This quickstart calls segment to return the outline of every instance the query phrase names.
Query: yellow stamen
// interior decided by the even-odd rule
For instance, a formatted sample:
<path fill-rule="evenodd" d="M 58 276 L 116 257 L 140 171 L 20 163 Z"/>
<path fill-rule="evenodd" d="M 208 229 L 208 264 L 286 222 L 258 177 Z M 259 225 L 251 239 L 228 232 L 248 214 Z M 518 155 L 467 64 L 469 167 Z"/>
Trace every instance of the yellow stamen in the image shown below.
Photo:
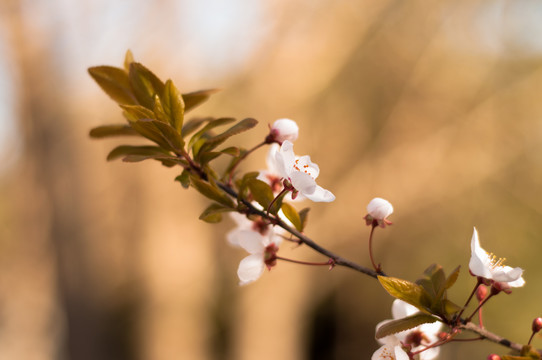
<path fill-rule="evenodd" d="M 490 266 L 494 269 L 498 267 L 503 267 L 506 260 L 506 258 L 498 258 L 492 253 L 488 253 L 488 257 L 490 262 Z"/>

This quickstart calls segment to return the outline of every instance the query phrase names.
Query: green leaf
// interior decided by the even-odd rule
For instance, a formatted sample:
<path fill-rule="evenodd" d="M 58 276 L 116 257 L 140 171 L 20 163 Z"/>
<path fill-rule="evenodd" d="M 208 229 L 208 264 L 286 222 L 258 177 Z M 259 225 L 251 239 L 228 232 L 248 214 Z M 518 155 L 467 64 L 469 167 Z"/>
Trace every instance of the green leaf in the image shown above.
<path fill-rule="evenodd" d="M 182 150 L 184 146 L 184 142 L 179 133 L 168 123 L 156 120 L 152 120 L 153 124 L 168 142 L 174 151 Z"/>
<path fill-rule="evenodd" d="M 130 64 L 134 62 L 134 58 L 132 52 L 129 50 L 128 49 L 125 55 L 124 66 L 127 74 L 129 72 Z"/>
<path fill-rule="evenodd" d="M 172 124 L 171 123 L 167 114 L 166 114 L 159 96 L 155 94 L 154 101 L 153 112 L 155 116 L 151 118 L 170 124 Z"/>
<path fill-rule="evenodd" d="M 222 219 L 222 214 L 223 212 L 227 212 L 234 211 L 234 209 L 228 207 L 224 207 L 224 206 L 220 204 L 214 203 L 205 209 L 199 217 L 199 219 L 210 223 L 216 223 L 221 221 Z"/>
<path fill-rule="evenodd" d="M 237 147 L 233 146 L 231 147 L 230 147 L 223 149 L 219 151 L 220 153 L 229 155 L 234 156 L 239 156 L 240 154 L 240 149 Z"/>
<path fill-rule="evenodd" d="M 89 135 L 93 138 L 100 138 L 122 136 L 138 136 L 139 134 L 130 126 L 126 124 L 115 124 L 111 125 L 104 125 L 96 127 L 90 130 Z"/>
<path fill-rule="evenodd" d="M 206 150 L 210 150 L 220 144 L 226 140 L 230 137 L 238 134 L 248 130 L 254 127 L 258 123 L 257 120 L 251 118 L 247 118 L 242 120 L 224 132 L 209 139 L 205 144 Z"/>
<path fill-rule="evenodd" d="M 299 214 L 301 222 L 301 230 L 299 231 L 303 231 L 305 228 L 307 224 L 308 220 L 308 216 L 310 209 L 311 208 L 305 208 L 301 210 L 300 209 Z"/>
<path fill-rule="evenodd" d="M 183 125 L 184 118 L 185 104 L 182 96 L 171 80 L 167 80 L 165 86 L 164 92 L 162 96 L 163 108 L 170 121 L 170 123 L 175 130 L 180 133 Z"/>
<path fill-rule="evenodd" d="M 223 154 L 220 152 L 204 152 L 206 153 L 202 153 L 198 154 L 198 162 L 202 165 L 204 165 L 208 163 Z"/>
<path fill-rule="evenodd" d="M 90 75 L 97 83 L 107 95 L 111 97 L 114 101 L 120 104 L 137 104 L 137 101 L 132 91 L 127 73 L 122 69 L 110 66 L 98 66 L 89 68 L 88 71 Z"/>
<path fill-rule="evenodd" d="M 421 313 L 417 313 L 410 316 L 403 318 L 389 321 L 378 327 L 375 335 L 376 339 L 380 339 L 387 336 L 403 331 L 411 329 L 423 324 L 428 323 L 433 323 L 439 320 L 433 316 L 427 314 Z"/>
<path fill-rule="evenodd" d="M 293 206 L 288 203 L 282 203 L 281 209 L 286 217 L 294 226 L 298 231 L 302 232 L 303 230 L 301 219 L 298 212 L 297 211 Z"/>
<path fill-rule="evenodd" d="M 500 357 L 502 358 L 500 359 L 505 360 L 533 360 L 533 359 L 532 357 L 522 356 L 516 356 L 504 355 Z M 538 358 L 533 358 L 536 359 Z"/>
<path fill-rule="evenodd" d="M 188 147 L 190 148 L 198 141 L 199 141 L 202 136 L 214 128 L 220 126 L 221 126 L 232 122 L 236 120 L 233 118 L 221 118 L 217 119 L 214 119 L 210 120 L 208 124 L 192 136 L 192 137 L 189 142 Z"/>
<path fill-rule="evenodd" d="M 131 154 L 126 156 L 122 159 L 122 161 L 127 162 L 139 162 L 150 159 L 157 160 L 161 162 L 165 165 L 169 167 L 174 166 L 179 163 L 179 159 L 173 156 L 159 155 L 149 155 L 135 154 Z"/>
<path fill-rule="evenodd" d="M 239 149 L 235 147 L 229 147 L 231 148 L 227 148 L 220 151 L 212 152 L 206 152 L 202 153 L 198 151 L 200 149 L 194 149 L 195 154 L 197 154 L 197 159 L 196 159 L 199 164 L 204 165 L 215 159 L 221 155 L 226 154 L 233 156 L 237 156 L 239 153 Z M 206 142 L 202 139 L 200 139 L 201 141 L 201 145 L 202 145 Z"/>
<path fill-rule="evenodd" d="M 126 112 L 128 120 L 131 122 L 138 120 L 147 119 L 154 119 L 156 118 L 155 113 L 151 110 L 144 107 L 140 105 L 120 105 L 121 108 Z"/>
<path fill-rule="evenodd" d="M 447 299 L 443 299 L 442 302 L 444 311 L 448 318 L 449 318 L 454 314 L 458 313 L 462 308 L 458 305 Z"/>
<path fill-rule="evenodd" d="M 207 122 L 214 120 L 214 118 L 210 117 L 206 117 L 204 118 L 193 118 L 189 120 L 184 123 L 181 132 L 183 138 L 190 134 L 196 130 L 203 124 Z"/>
<path fill-rule="evenodd" d="M 153 146 L 136 146 L 122 145 L 115 148 L 108 154 L 107 159 L 109 161 L 122 157 L 130 155 L 156 156 L 162 156 L 162 157 L 170 155 L 168 152 L 159 147 Z"/>
<path fill-rule="evenodd" d="M 211 95 L 219 91 L 218 89 L 211 89 L 207 90 L 202 90 L 194 92 L 183 94 L 182 95 L 184 102 L 185 106 L 184 111 L 187 112 L 191 110 L 208 99 Z"/>
<path fill-rule="evenodd" d="M 242 199 L 246 199 L 247 197 L 248 182 L 252 179 L 258 178 L 259 172 L 255 171 L 256 172 L 249 172 L 243 175 L 242 179 L 238 181 L 238 201 L 239 203 Z"/>
<path fill-rule="evenodd" d="M 143 136 L 159 145 L 160 146 L 165 149 L 174 151 L 174 150 L 168 141 L 156 127 L 153 122 L 159 122 L 156 120 L 141 119 L 143 120 L 132 121 L 130 125 L 131 125 L 133 129 Z"/>
<path fill-rule="evenodd" d="M 132 62 L 129 68 L 129 72 L 128 76 L 131 87 L 139 104 L 149 109 L 153 109 L 154 103 L 154 96 L 162 94 L 165 86 L 159 78 L 143 65 L 136 62 Z"/>
<path fill-rule="evenodd" d="M 193 176 L 191 178 L 191 185 L 203 195 L 210 199 L 215 201 L 232 209 L 234 206 L 233 200 L 225 193 L 217 187 L 203 181 Z"/>
<path fill-rule="evenodd" d="M 247 182 L 248 187 L 252 195 L 253 199 L 261 205 L 265 209 L 267 209 L 273 200 L 274 198 L 273 192 L 268 184 L 262 181 L 255 178 L 250 178 Z"/>
<path fill-rule="evenodd" d="M 184 169 L 182 173 L 174 179 L 176 180 L 174 181 L 179 181 L 181 184 L 183 188 L 188 189 L 190 185 L 190 174 L 188 170 Z"/>
<path fill-rule="evenodd" d="M 408 303 L 427 313 L 431 313 L 426 309 L 430 309 L 430 302 L 429 297 L 425 290 L 420 285 L 401 279 L 392 277 L 378 276 L 378 280 L 387 292 L 392 296 Z"/>
<path fill-rule="evenodd" d="M 453 286 L 458 278 L 461 266 L 458 266 L 453 270 L 446 280 L 445 285 L 444 285 L 446 289 L 448 289 Z"/>
<path fill-rule="evenodd" d="M 432 280 L 428 279 L 424 278 L 425 279 L 418 279 L 415 283 L 423 288 L 431 299 L 431 302 L 434 303 L 437 299 L 437 291 L 434 287 L 434 284 L 430 281 Z"/>
<path fill-rule="evenodd" d="M 526 356 L 530 359 L 541 359 L 541 355 L 533 346 L 529 345 L 524 345 L 520 353 L 522 356 Z"/>

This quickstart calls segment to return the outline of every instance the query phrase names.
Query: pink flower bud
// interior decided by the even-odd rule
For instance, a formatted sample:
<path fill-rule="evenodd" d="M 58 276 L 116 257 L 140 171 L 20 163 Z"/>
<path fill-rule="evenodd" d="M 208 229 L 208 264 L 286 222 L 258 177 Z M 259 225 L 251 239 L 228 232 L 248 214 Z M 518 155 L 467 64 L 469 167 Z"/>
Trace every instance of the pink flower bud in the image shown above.
<path fill-rule="evenodd" d="M 532 329 L 533 333 L 535 333 L 539 332 L 542 328 L 542 318 L 540 317 L 538 317 L 534 319 L 532 325 Z"/>
<path fill-rule="evenodd" d="M 501 357 L 498 355 L 494 354 L 490 354 L 487 358 L 487 360 L 501 360 Z"/>
<path fill-rule="evenodd" d="M 282 144 L 286 140 L 293 142 L 298 138 L 299 129 L 297 124 L 294 120 L 284 118 L 276 120 L 271 127 L 270 132 L 266 141 L 270 143 L 275 142 Z"/>
<path fill-rule="evenodd" d="M 486 286 L 482 285 L 480 285 L 477 290 L 476 293 L 476 294 L 478 301 L 481 301 L 485 299 L 488 293 L 488 290 Z"/>

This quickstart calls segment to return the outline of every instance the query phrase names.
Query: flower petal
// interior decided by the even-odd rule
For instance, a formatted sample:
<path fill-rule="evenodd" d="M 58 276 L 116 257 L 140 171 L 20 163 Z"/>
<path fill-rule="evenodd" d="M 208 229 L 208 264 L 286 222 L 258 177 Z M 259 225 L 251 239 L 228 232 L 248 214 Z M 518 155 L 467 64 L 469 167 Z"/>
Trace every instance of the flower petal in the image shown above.
<path fill-rule="evenodd" d="M 239 228 L 235 228 L 227 233 L 226 238 L 229 244 L 235 247 L 240 247 L 239 242 L 239 232 L 245 231 L 243 229 Z"/>
<path fill-rule="evenodd" d="M 426 350 L 424 350 L 421 354 L 420 352 L 419 359 L 422 360 L 431 360 L 436 359 L 439 354 L 440 350 L 440 347 L 433 347 L 435 348 L 430 348 Z M 417 347 L 416 350 L 423 348 L 423 346 L 421 347 Z"/>
<path fill-rule="evenodd" d="M 314 179 L 308 174 L 297 171 L 289 174 L 291 182 L 295 189 L 307 197 L 315 192 L 317 185 Z"/>
<path fill-rule="evenodd" d="M 521 277 L 520 278 L 514 281 L 508 282 L 508 285 L 511 287 L 521 287 L 525 284 L 525 280 Z"/>
<path fill-rule="evenodd" d="M 488 279 L 492 279 L 492 275 L 490 269 L 490 261 L 488 253 L 482 248 L 481 248 L 476 227 L 474 229 L 471 241 L 471 256 L 469 264 L 469 268 L 472 274 Z"/>
<path fill-rule="evenodd" d="M 249 230 L 240 230 L 237 235 L 238 242 L 239 246 L 240 246 L 248 252 L 252 254 L 263 254 L 265 247 L 264 243 L 265 237 L 259 233 L 255 231 Z"/>
<path fill-rule="evenodd" d="M 367 206 L 367 210 L 370 216 L 375 219 L 380 220 L 384 220 L 393 213 L 393 208 L 392 204 L 388 201 L 384 199 L 378 197 L 371 200 Z"/>
<path fill-rule="evenodd" d="M 509 266 L 502 266 L 496 268 L 493 273 L 492 277 L 494 281 L 500 282 L 504 282 L 509 283 L 514 282 L 520 279 L 524 270 L 518 267 L 512 268 Z M 524 284 L 520 285 L 521 286 Z"/>
<path fill-rule="evenodd" d="M 293 164 L 295 163 L 295 155 L 293 151 L 293 145 L 290 141 L 286 140 L 282 144 L 279 150 L 275 155 L 275 163 L 278 173 L 283 177 L 288 179 L 289 175 L 293 168 Z"/>
<path fill-rule="evenodd" d="M 315 191 L 311 194 L 305 194 L 305 197 L 315 202 L 331 202 L 335 200 L 335 195 L 329 191 L 317 185 L 316 186 Z"/>
<path fill-rule="evenodd" d="M 270 145 L 268 153 L 266 158 L 266 162 L 268 169 L 271 174 L 278 174 L 279 172 L 277 164 L 276 155 L 276 154 L 279 150 L 281 146 L 276 143 L 274 143 Z"/>
<path fill-rule="evenodd" d="M 397 299 L 395 299 L 392 305 L 392 313 L 393 319 L 400 319 L 414 314 L 420 311 L 419 309 L 418 309 L 414 306 L 409 304 L 404 301 Z"/>
<path fill-rule="evenodd" d="M 265 268 L 262 254 L 254 254 L 248 256 L 241 260 L 238 269 L 237 273 L 240 280 L 240 285 L 245 285 L 254 281 L 258 279 L 262 274 Z"/>

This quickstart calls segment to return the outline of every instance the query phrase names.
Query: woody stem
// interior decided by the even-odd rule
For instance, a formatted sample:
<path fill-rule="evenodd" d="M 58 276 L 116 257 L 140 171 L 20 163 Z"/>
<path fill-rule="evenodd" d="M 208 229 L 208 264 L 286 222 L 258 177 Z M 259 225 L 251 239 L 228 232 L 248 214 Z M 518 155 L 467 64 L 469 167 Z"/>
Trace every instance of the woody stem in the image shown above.
<path fill-rule="evenodd" d="M 327 262 L 308 262 L 290 259 L 278 256 L 276 256 L 276 259 L 293 263 L 305 265 L 318 266 L 334 266 L 334 260 L 330 258 Z"/>

